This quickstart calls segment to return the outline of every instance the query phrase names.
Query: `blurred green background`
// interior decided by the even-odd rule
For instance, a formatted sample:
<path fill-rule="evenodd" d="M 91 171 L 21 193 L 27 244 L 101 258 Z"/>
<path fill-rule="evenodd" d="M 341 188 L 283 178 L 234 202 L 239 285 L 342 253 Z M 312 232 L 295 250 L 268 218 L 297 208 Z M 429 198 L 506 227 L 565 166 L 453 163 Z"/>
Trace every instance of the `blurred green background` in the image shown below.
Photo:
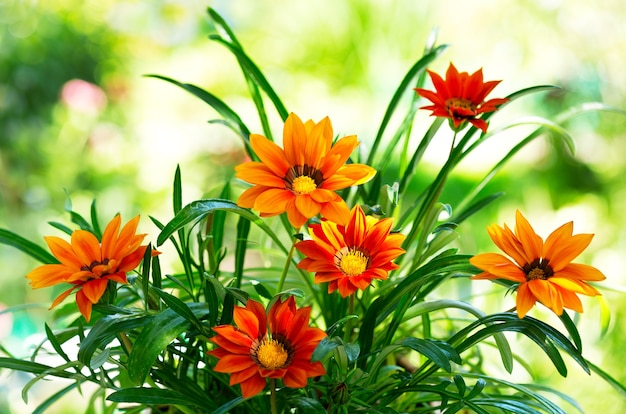
<path fill-rule="evenodd" d="M 212 193 L 244 157 L 239 140 L 223 126 L 207 124 L 216 114 L 190 95 L 166 83 L 142 75 L 159 74 L 201 86 L 227 101 L 254 132 L 262 132 L 235 59 L 223 48 L 207 39 L 212 29 L 206 17 L 207 5 L 217 9 L 233 28 L 247 51 L 262 69 L 291 112 L 317 120 L 329 114 L 337 134 L 357 134 L 365 147 L 373 139 L 387 104 L 405 72 L 421 54 L 430 32 L 437 27 L 439 42 L 452 45 L 431 69 L 443 73 L 451 60 L 461 70 L 472 72 L 482 67 L 486 80 L 503 79 L 491 96 L 500 97 L 525 87 L 541 84 L 561 85 L 563 91 L 526 98 L 513 104 L 492 118 L 491 129 L 528 114 L 550 117 L 572 105 L 596 100 L 626 109 L 626 84 L 623 70 L 626 60 L 626 11 L 621 0 L 541 0 L 417 1 L 331 0 L 305 1 L 95 0 L 0 0 L 0 226 L 39 243 L 46 234 L 60 235 L 46 221 L 68 222 L 63 209 L 69 193 L 75 210 L 87 215 L 92 199 L 96 197 L 102 222 L 120 211 L 125 221 L 140 212 L 143 216 L 141 231 L 156 235 L 146 216 L 169 220 L 171 183 L 177 163 L 183 172 L 184 203 Z M 588 113 L 567 123 L 577 148 L 574 157 L 548 137 L 526 148 L 501 172 L 487 190 L 507 192 L 503 198 L 461 226 L 459 248 L 469 254 L 493 249 L 484 229 L 491 222 L 513 224 L 515 208 L 521 209 L 543 237 L 566 221 L 575 220 L 575 231 L 596 233 L 592 246 L 578 259 L 601 269 L 608 277 L 603 294 L 612 313 L 608 333 L 601 337 L 599 301 L 583 300 L 586 311 L 580 322 L 588 358 L 625 384 L 626 308 L 623 295 L 626 237 L 625 119 L 612 113 Z M 0 245 L 0 308 L 19 307 L 13 312 L 0 314 L 0 345 L 17 358 L 28 356 L 41 339 L 43 322 L 51 320 L 47 310 L 55 289 L 32 291 L 23 276 L 37 264 L 12 248 Z M 539 379 L 575 397 L 587 413 L 620 413 L 626 410 L 624 398 L 595 376 L 588 376 L 573 364 L 566 380 L 556 376 L 531 342 L 522 340 L 518 352 L 528 358 Z M 453 204 L 528 131 L 520 128 L 498 135 L 464 162 L 442 199 Z M 2 371 L 0 375 L 0 413 L 28 413 L 50 393 L 44 383 L 33 387 L 27 406 L 19 395 L 28 376 Z M 461 296 L 488 310 L 510 309 L 513 300 L 487 282 L 460 287 Z M 443 134 L 427 153 L 429 165 L 422 167 L 426 178 L 444 161 L 451 137 Z M 84 412 L 90 393 L 86 389 L 83 397 L 70 397 L 52 407 L 51 412 Z M 415 133 L 418 138 L 431 123 L 427 113 L 419 113 Z M 505 379 L 528 381 L 520 367 Z M 281 136 L 279 118 L 272 113 L 276 135 Z M 550 315 L 538 308 L 533 312 L 548 319 Z"/>

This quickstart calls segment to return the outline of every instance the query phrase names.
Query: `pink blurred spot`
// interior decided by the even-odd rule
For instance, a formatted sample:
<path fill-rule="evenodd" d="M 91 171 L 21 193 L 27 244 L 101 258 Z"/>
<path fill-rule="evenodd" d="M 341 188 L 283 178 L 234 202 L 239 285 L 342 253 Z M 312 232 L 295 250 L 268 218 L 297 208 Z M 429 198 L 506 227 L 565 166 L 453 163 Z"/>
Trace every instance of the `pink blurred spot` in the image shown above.
<path fill-rule="evenodd" d="M 78 79 L 72 79 L 64 84 L 61 91 L 61 100 L 65 105 L 74 110 L 88 114 L 97 115 L 103 110 L 107 103 L 107 99 L 105 94 L 101 88 L 94 84 Z"/>

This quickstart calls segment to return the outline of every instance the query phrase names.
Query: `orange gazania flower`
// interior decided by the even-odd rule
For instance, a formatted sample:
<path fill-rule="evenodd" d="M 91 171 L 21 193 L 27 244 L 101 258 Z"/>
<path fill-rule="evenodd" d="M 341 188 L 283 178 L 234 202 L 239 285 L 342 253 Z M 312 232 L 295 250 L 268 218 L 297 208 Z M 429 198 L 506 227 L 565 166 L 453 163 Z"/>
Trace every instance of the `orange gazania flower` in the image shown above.
<path fill-rule="evenodd" d="M 338 289 L 343 298 L 353 293 L 358 289 L 365 290 L 371 283 L 372 279 L 387 280 L 388 272 L 399 267 L 391 261 L 406 251 L 400 247 L 405 238 L 403 234 L 395 233 L 390 234 L 392 223 L 390 218 L 378 220 L 370 216 L 366 216 L 360 206 L 356 206 L 352 209 L 349 223 L 345 226 L 336 224 L 327 220 L 309 226 L 309 232 L 312 239 L 298 242 L 295 247 L 307 257 L 298 263 L 298 267 L 315 273 L 315 283 L 322 283 L 329 282 L 328 289 L 329 294 Z"/>
<path fill-rule="evenodd" d="M 308 378 L 326 374 L 322 362 L 311 362 L 312 354 L 318 344 L 327 334 L 320 329 L 308 326 L 311 307 L 296 308 L 295 301 L 292 296 L 285 301 L 277 300 L 267 314 L 262 304 L 251 299 L 248 300 L 245 307 L 235 306 L 233 317 L 237 326 L 223 325 L 212 328 L 218 334 L 208 339 L 219 347 L 208 353 L 220 359 L 213 370 L 224 373 L 230 373 L 230 385 L 240 384 L 243 397 L 248 398 L 257 394 L 265 388 L 267 378 L 282 379 L 285 386 L 293 388 L 301 388 L 306 386 Z"/>
<path fill-rule="evenodd" d="M 451 62 L 446 73 L 445 81 L 436 73 L 428 71 L 436 91 L 431 91 L 415 87 L 416 92 L 421 96 L 431 101 L 433 105 L 425 106 L 419 109 L 433 110 L 431 116 L 450 118 L 453 125 L 453 129 L 457 131 L 463 128 L 469 122 L 484 132 L 487 130 L 487 122 L 477 117 L 481 114 L 497 110 L 497 106 L 507 102 L 508 98 L 498 98 L 485 101 L 486 96 L 491 92 L 500 81 L 493 81 L 483 82 L 482 68 L 471 75 L 466 72 L 459 73 Z"/>
<path fill-rule="evenodd" d="M 518 317 L 523 318 L 538 300 L 559 315 L 563 314 L 563 308 L 568 308 L 583 313 L 581 301 L 576 294 L 596 296 L 601 294 L 585 281 L 602 281 L 606 277 L 597 269 L 588 265 L 571 263 L 591 242 L 594 234 L 581 234 L 573 235 L 573 222 L 568 222 L 551 233 L 545 241 L 537 235 L 527 220 L 517 211 L 514 233 L 505 224 L 504 228 L 494 225 L 488 226 L 488 233 L 496 245 L 513 259 L 494 253 L 479 254 L 470 259 L 470 263 L 484 271 L 471 279 L 503 279 L 518 283 L 516 301 Z"/>
<path fill-rule="evenodd" d="M 335 191 L 367 182 L 375 175 L 375 169 L 362 164 L 345 164 L 353 151 L 359 144 L 355 135 L 343 137 L 333 144 L 333 129 L 328 116 L 317 123 L 310 120 L 303 123 L 297 115 L 291 113 L 285 122 L 283 134 L 283 149 L 261 135 L 250 134 L 250 144 L 262 162 L 246 162 L 236 167 L 236 177 L 255 185 L 242 193 L 237 203 L 241 207 L 256 209 L 263 218 L 286 212 L 290 223 L 298 229 L 309 219 L 320 214 L 336 222 L 345 223 L 349 215 L 349 209 L 344 201 Z"/>
<path fill-rule="evenodd" d="M 81 313 L 89 323 L 93 304 L 97 303 L 105 292 L 109 280 L 121 283 L 127 283 L 126 273 L 137 267 L 142 260 L 147 246 L 140 246 L 146 234 L 135 234 L 139 219 L 139 215 L 127 223 L 119 233 L 122 218 L 117 214 L 107 226 L 102 237 L 102 244 L 91 231 L 77 230 L 72 233 L 71 244 L 58 237 L 50 236 L 44 238 L 54 256 L 59 260 L 60 264 L 48 264 L 37 267 L 26 275 L 33 288 L 41 288 L 55 285 L 62 283 L 69 283 L 74 286 L 64 292 L 55 299 L 50 309 L 54 308 L 76 290 L 76 302 Z"/>

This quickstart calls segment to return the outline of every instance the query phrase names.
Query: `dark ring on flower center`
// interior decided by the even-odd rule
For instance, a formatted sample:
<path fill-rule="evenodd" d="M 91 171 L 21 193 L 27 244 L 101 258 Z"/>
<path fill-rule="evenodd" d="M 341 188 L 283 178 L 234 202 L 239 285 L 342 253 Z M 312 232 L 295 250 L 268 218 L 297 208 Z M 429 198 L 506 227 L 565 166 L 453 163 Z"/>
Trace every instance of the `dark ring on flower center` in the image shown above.
<path fill-rule="evenodd" d="M 310 177 L 314 182 L 316 187 L 320 187 L 320 186 L 324 181 L 323 175 L 321 171 L 311 166 L 306 164 L 302 165 L 291 166 L 287 172 L 283 180 L 286 184 L 286 188 L 293 191 L 293 181 L 297 178 L 303 176 Z"/>
<path fill-rule="evenodd" d="M 554 275 L 554 271 L 549 264 L 549 260 L 544 258 L 545 259 L 535 259 L 533 262 L 525 264 L 522 269 L 526 275 L 527 281 L 540 279 L 541 280 L 545 280 Z"/>

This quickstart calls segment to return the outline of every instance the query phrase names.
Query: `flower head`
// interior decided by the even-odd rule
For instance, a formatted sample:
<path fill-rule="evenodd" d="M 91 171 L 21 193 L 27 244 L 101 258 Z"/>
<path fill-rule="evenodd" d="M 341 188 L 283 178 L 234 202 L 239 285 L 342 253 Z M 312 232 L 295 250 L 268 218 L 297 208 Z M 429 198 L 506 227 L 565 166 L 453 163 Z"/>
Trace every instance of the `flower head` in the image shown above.
<path fill-rule="evenodd" d="M 494 225 L 488 227 L 489 234 L 496 245 L 513 259 L 494 253 L 479 254 L 470 259 L 470 263 L 484 271 L 471 279 L 504 279 L 518 283 L 516 301 L 518 317 L 523 318 L 538 300 L 557 314 L 561 315 L 564 307 L 583 313 L 581 301 L 576 294 L 592 296 L 601 294 L 585 281 L 602 281 L 606 277 L 597 269 L 588 265 L 571 263 L 591 242 L 594 234 L 581 234 L 573 235 L 573 222 L 568 222 L 552 232 L 544 242 L 535 232 L 527 220 L 517 210 L 516 215 L 516 224 L 514 232 L 505 225 L 504 228 Z"/>
<path fill-rule="evenodd" d="M 356 206 L 352 209 L 349 222 L 344 226 L 325 220 L 318 224 L 309 225 L 309 231 L 312 239 L 303 241 L 296 244 L 296 248 L 306 256 L 298 265 L 298 267 L 315 273 L 315 283 L 328 283 L 328 293 L 338 290 L 343 297 L 347 297 L 358 289 L 365 290 L 371 283 L 372 279 L 386 279 L 389 271 L 399 267 L 391 261 L 405 252 L 400 246 L 406 236 L 398 233 L 390 233 L 392 222 L 391 218 L 378 220 L 370 216 L 366 216 L 360 206 Z"/>
<path fill-rule="evenodd" d="M 102 237 L 102 244 L 91 232 L 84 230 L 77 230 L 72 233 L 71 244 L 58 237 L 50 236 L 44 238 L 53 254 L 61 263 L 55 264 L 46 264 L 36 268 L 26 275 L 34 289 L 51 286 L 63 283 L 68 283 L 74 285 L 55 299 L 50 309 L 54 308 L 76 290 L 76 302 L 81 313 L 89 322 L 93 304 L 98 302 L 106 290 L 109 280 L 121 283 L 127 283 L 126 273 L 137 267 L 142 260 L 147 246 L 141 244 L 146 234 L 135 234 L 139 219 L 139 215 L 128 222 L 120 231 L 121 217 L 117 214 L 107 226 Z"/>
<path fill-rule="evenodd" d="M 245 307 L 235 306 L 233 317 L 237 326 L 223 325 L 212 328 L 218 334 L 208 340 L 219 346 L 208 353 L 220 359 L 213 370 L 224 373 L 230 373 L 230 385 L 241 384 L 243 398 L 250 398 L 262 391 L 266 384 L 266 378 L 282 379 L 286 387 L 301 388 L 306 386 L 308 378 L 326 374 L 322 362 L 311 362 L 312 354 L 318 344 L 327 334 L 320 329 L 308 326 L 311 308 L 306 306 L 297 310 L 293 296 L 284 301 L 277 300 L 267 314 L 262 304 L 251 299 L 248 300 Z"/>
<path fill-rule="evenodd" d="M 368 182 L 375 173 L 374 168 L 361 164 L 345 164 L 353 151 L 359 144 L 355 135 L 343 137 L 333 144 L 333 131 L 331 123 L 327 117 L 316 123 L 311 120 L 304 123 L 292 112 L 285 122 L 283 134 L 283 149 L 261 135 L 250 134 L 250 144 L 262 162 L 246 162 L 236 167 L 236 177 L 255 185 L 242 193 L 237 203 L 241 207 L 252 208 L 260 212 L 261 217 L 268 217 L 287 212 L 288 219 L 294 227 L 299 228 L 309 219 L 320 214 L 336 222 L 345 223 L 349 214 L 349 210 L 344 200 L 334 191 Z"/>
<path fill-rule="evenodd" d="M 432 105 L 425 106 L 420 109 L 432 110 L 432 116 L 449 118 L 453 124 L 453 129 L 459 131 L 469 122 L 484 132 L 487 130 L 487 122 L 477 117 L 481 114 L 497 110 L 497 106 L 507 102 L 508 98 L 498 98 L 485 101 L 486 96 L 491 92 L 500 81 L 493 81 L 483 82 L 482 68 L 471 75 L 466 72 L 459 73 L 451 62 L 446 73 L 445 81 L 436 73 L 428 71 L 436 91 L 418 88 L 414 89 L 419 95 L 431 101 Z"/>

